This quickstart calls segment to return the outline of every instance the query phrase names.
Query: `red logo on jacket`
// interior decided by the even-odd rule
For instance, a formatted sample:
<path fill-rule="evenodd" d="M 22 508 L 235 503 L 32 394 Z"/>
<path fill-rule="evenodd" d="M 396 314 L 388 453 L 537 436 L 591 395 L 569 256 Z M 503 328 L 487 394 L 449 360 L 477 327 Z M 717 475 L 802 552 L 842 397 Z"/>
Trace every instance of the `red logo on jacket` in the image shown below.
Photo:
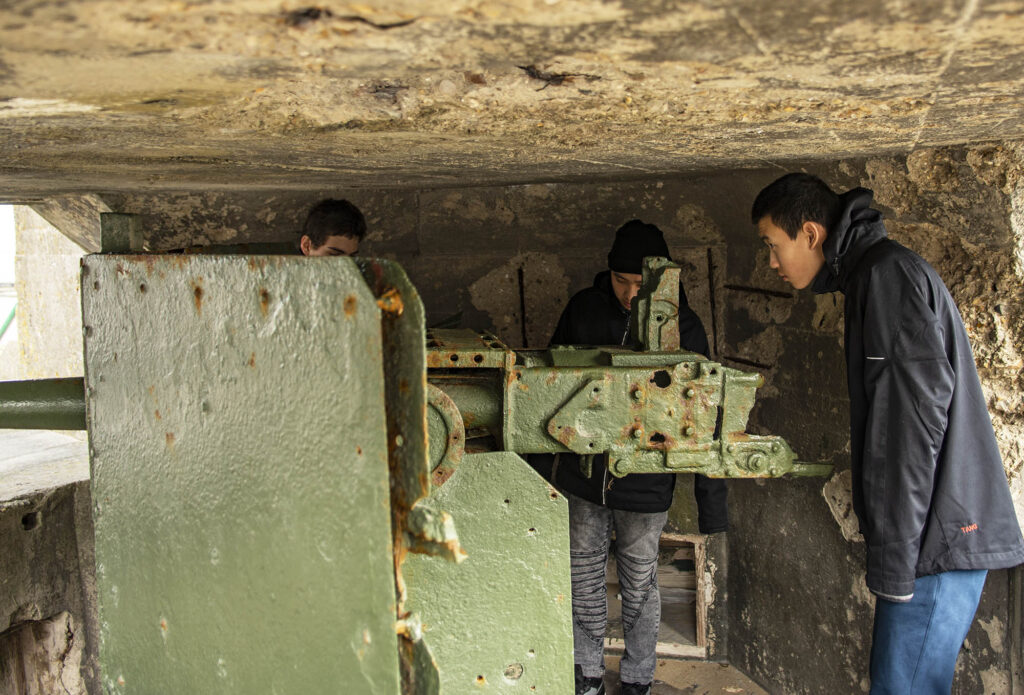
<path fill-rule="evenodd" d="M 978 530 L 978 524 L 974 523 L 967 526 L 959 527 L 963 534 L 967 534 Z"/>

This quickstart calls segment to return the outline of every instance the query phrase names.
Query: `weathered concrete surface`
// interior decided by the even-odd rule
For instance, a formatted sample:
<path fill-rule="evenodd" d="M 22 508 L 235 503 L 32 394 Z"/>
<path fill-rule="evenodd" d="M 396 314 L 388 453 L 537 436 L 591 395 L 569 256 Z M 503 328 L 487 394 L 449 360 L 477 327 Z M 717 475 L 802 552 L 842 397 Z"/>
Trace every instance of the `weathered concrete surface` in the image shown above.
<path fill-rule="evenodd" d="M 707 326 L 713 349 L 722 306 L 713 306 L 712 287 L 724 282 L 724 250 L 722 234 L 700 205 L 700 193 L 678 179 L 590 184 L 547 184 L 405 191 L 328 188 L 307 192 L 214 191 L 204 192 L 107 192 L 95 197 L 101 205 L 117 211 L 141 215 L 146 248 L 159 251 L 217 244 L 295 242 L 308 208 L 324 197 L 344 197 L 355 203 L 367 217 L 368 233 L 360 254 L 399 260 L 424 298 L 430 324 L 452 320 L 464 327 L 491 327 L 508 345 L 538 347 L 546 345 L 569 295 L 591 284 L 596 273 L 607 267 L 606 255 L 617 227 L 636 216 L 661 227 L 677 261 L 684 266 L 684 281 L 690 302 Z M 70 233 L 76 233 L 76 225 L 91 226 L 93 219 L 84 215 L 71 224 Z M 524 334 L 522 304 L 527 308 Z"/>
<path fill-rule="evenodd" d="M 0 9 L 0 137 L 6 154 L 0 169 L 0 197 L 30 201 L 45 194 L 188 187 L 199 192 L 242 184 L 270 191 L 337 185 L 356 187 L 429 187 L 652 175 L 709 168 L 758 166 L 771 161 L 911 152 L 915 147 L 1019 137 L 1023 129 L 1019 105 L 1024 76 L 1024 3 L 1013 0 L 972 0 L 791 3 L 786 0 L 709 0 L 682 2 L 555 0 L 411 0 L 324 5 L 258 0 L 200 2 L 148 0 L 14 0 Z"/>
<path fill-rule="evenodd" d="M 9 695 L 49 695 L 55 693 L 66 695 L 87 695 L 87 689 L 81 675 L 81 661 L 84 648 L 84 640 L 72 615 L 64 612 L 52 618 L 23 624 L 0 635 L 0 690 Z"/>
<path fill-rule="evenodd" d="M 73 695 L 99 692 L 93 543 L 86 445 L 77 437 L 54 433 L 0 430 L 0 551 L 4 560 L 0 564 L 0 691 L 19 694 L 66 692 L 55 684 L 59 683 Z"/>
<path fill-rule="evenodd" d="M 67 238 L 28 206 L 15 206 L 15 229 L 16 237 L 15 262 L 18 333 L 20 348 L 20 379 L 78 376 L 83 375 L 81 312 L 79 281 L 79 262 L 84 250 Z M 73 235 L 83 227 L 69 225 L 67 233 Z"/>

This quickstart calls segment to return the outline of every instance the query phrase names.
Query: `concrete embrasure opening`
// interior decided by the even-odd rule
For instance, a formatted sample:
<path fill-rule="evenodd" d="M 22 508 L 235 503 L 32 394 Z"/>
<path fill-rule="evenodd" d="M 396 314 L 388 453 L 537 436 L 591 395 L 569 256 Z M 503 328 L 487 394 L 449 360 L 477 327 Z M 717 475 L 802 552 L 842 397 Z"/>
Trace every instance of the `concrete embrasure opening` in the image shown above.
<path fill-rule="evenodd" d="M 697 563 L 701 554 L 697 549 L 703 544 L 698 536 L 664 533 L 659 544 L 658 583 L 661 596 L 661 622 L 659 630 L 657 653 L 659 657 L 706 658 L 705 618 L 699 604 L 699 582 L 705 573 L 697 571 Z M 621 615 L 621 603 L 619 581 L 613 552 L 607 565 L 606 578 L 608 602 L 608 626 L 605 644 L 607 653 L 620 654 L 625 647 Z"/>

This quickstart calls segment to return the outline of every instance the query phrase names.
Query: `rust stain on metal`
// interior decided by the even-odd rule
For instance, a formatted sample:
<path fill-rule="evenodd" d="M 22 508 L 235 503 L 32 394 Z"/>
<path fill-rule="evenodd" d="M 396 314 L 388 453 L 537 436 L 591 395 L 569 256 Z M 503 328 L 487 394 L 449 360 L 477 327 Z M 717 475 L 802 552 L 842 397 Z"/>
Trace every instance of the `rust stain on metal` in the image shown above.
<path fill-rule="evenodd" d="M 404 394 L 408 394 L 410 389 L 410 385 L 408 381 L 404 378 L 399 380 L 399 389 L 400 393 Z"/>
<path fill-rule="evenodd" d="M 392 287 L 388 287 L 378 296 L 377 303 L 379 308 L 386 313 L 396 316 L 401 316 L 404 310 L 404 305 L 400 294 L 396 288 Z"/>
<path fill-rule="evenodd" d="M 261 288 L 259 292 L 260 300 L 260 307 L 262 315 L 265 317 L 268 315 L 268 310 L 270 298 L 269 292 L 265 288 Z"/>
<path fill-rule="evenodd" d="M 344 298 L 343 307 L 344 312 L 347 317 L 352 317 L 355 313 L 357 306 L 357 298 L 353 295 L 349 295 Z"/>
<path fill-rule="evenodd" d="M 250 255 L 247 260 L 247 264 L 251 271 L 260 270 L 265 268 L 267 264 L 267 260 L 265 256 L 256 256 Z"/>
<path fill-rule="evenodd" d="M 167 448 L 173 450 L 174 448 L 175 437 L 174 433 L 170 432 L 165 432 L 165 440 Z"/>
<path fill-rule="evenodd" d="M 155 410 L 155 416 L 156 420 L 160 420 L 162 419 L 159 409 Z"/>
<path fill-rule="evenodd" d="M 571 426 L 564 426 L 559 429 L 557 439 L 559 442 L 570 448 L 570 444 L 579 436 L 575 428 Z"/>
<path fill-rule="evenodd" d="M 201 316 L 203 296 L 204 292 L 203 291 L 202 284 L 203 278 L 199 277 L 191 285 L 193 290 L 194 302 L 197 311 Z"/>
<path fill-rule="evenodd" d="M 550 386 L 554 385 L 558 378 L 558 371 L 551 370 L 546 380 L 546 384 Z"/>
<path fill-rule="evenodd" d="M 255 354 L 256 353 L 252 352 L 248 361 L 247 364 L 250 368 L 254 368 L 255 364 Z"/>
<path fill-rule="evenodd" d="M 440 466 L 434 470 L 431 476 L 434 487 L 439 487 L 442 485 L 454 474 L 455 470 L 453 467 L 445 466 Z"/>

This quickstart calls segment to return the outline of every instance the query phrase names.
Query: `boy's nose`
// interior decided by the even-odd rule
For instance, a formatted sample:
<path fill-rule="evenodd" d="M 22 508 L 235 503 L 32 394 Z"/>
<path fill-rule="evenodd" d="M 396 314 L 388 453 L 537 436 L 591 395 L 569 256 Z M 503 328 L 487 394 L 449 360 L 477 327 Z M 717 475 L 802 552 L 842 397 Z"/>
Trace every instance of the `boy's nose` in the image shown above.
<path fill-rule="evenodd" d="M 775 254 L 770 252 L 769 257 L 770 255 L 770 267 L 773 269 L 777 269 L 779 266 L 779 264 Z"/>

